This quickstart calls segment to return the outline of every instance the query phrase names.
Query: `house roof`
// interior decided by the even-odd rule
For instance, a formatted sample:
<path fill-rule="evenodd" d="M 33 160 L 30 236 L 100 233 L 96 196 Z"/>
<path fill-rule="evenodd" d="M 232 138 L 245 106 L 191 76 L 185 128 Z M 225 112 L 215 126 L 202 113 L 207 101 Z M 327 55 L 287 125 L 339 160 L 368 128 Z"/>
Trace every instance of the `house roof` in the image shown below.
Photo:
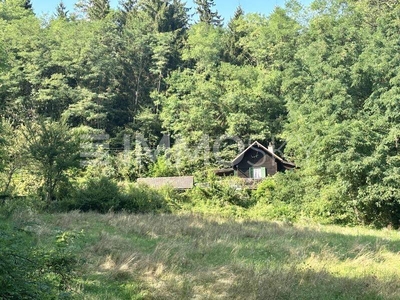
<path fill-rule="evenodd" d="M 294 164 L 287 161 L 286 161 L 267 148 L 258 142 L 256 141 L 253 143 L 247 148 L 238 155 L 231 163 L 232 166 L 234 166 L 240 163 L 242 160 L 247 151 L 251 150 L 249 149 L 254 149 L 254 147 L 261 148 L 264 152 L 269 154 L 276 159 L 289 168 L 295 168 L 295 166 Z"/>
<path fill-rule="evenodd" d="M 151 187 L 156 189 L 160 188 L 164 186 L 170 186 L 175 189 L 192 189 L 194 185 L 194 177 L 192 176 L 182 176 L 180 177 L 166 177 L 144 178 L 139 178 L 138 177 L 137 182 L 141 184 L 145 184 Z"/>

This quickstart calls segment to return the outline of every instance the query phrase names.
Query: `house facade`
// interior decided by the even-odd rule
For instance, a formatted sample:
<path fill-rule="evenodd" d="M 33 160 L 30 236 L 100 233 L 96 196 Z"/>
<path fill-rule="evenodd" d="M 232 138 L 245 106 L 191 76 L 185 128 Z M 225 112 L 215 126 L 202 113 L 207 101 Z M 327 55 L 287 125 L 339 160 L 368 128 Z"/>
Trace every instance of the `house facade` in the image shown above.
<path fill-rule="evenodd" d="M 274 153 L 273 145 L 270 144 L 268 148 L 264 146 L 256 141 L 252 144 L 246 149 L 242 152 L 233 160 L 231 164 L 233 171 L 235 175 L 241 178 L 260 180 L 270 175 L 274 175 L 278 172 L 283 172 L 287 170 L 294 169 L 295 165 L 285 160 Z"/>

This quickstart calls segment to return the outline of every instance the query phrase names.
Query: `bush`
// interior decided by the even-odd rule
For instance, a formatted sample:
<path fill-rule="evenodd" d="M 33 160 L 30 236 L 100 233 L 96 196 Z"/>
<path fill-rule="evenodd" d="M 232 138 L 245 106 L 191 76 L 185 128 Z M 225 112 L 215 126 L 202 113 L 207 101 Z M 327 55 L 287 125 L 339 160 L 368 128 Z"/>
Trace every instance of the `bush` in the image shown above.
<path fill-rule="evenodd" d="M 153 177 L 165 177 L 174 176 L 178 175 L 176 170 L 168 159 L 164 156 L 159 156 L 157 160 L 150 166 L 149 171 L 149 175 Z"/>
<path fill-rule="evenodd" d="M 279 173 L 264 180 L 253 193 L 258 202 L 256 210 L 251 212 L 251 215 L 257 214 L 257 210 L 262 217 L 266 217 L 270 219 L 280 219 L 297 220 L 301 218 L 313 219 L 313 220 L 324 223 L 338 223 L 347 224 L 351 223 L 354 218 L 354 213 L 349 205 L 346 197 L 343 193 L 344 190 L 339 181 L 321 184 L 321 179 L 317 176 L 310 176 L 299 170 L 283 173 Z"/>
<path fill-rule="evenodd" d="M 251 219 L 271 220 L 290 221 L 294 221 L 299 218 L 299 213 L 292 204 L 290 204 L 280 201 L 274 201 L 271 203 L 267 203 L 259 202 L 254 206 L 250 208 L 247 212 L 247 216 Z"/>
<path fill-rule="evenodd" d="M 364 224 L 371 224 L 379 228 L 385 227 L 400 228 L 400 189 L 381 185 L 376 184 L 360 189 L 357 205 L 358 216 Z"/>
<path fill-rule="evenodd" d="M 301 179 L 297 172 L 288 172 L 284 173 L 279 173 L 262 181 L 253 193 L 253 197 L 257 200 L 257 204 L 254 209 L 250 213 L 251 215 L 258 214 L 259 217 L 270 219 L 283 219 L 292 221 L 301 216 L 302 204 L 304 197 L 304 190 L 302 187 Z"/>
<path fill-rule="evenodd" d="M 63 211 L 79 210 L 85 212 L 92 211 L 96 211 L 100 213 L 106 213 L 110 211 L 125 211 L 133 213 L 164 212 L 170 211 L 170 206 L 178 204 L 173 203 L 177 197 L 174 191 L 167 189 L 155 190 L 143 185 L 139 185 L 132 183 L 128 183 L 123 185 L 119 185 L 112 180 L 106 177 L 99 178 L 90 178 L 80 184 L 81 187 L 76 189 L 72 197 L 67 197 L 57 203 L 57 209 Z"/>
<path fill-rule="evenodd" d="M 29 210 L 34 212 L 43 211 L 47 204 L 40 198 L 31 196 L 9 196 L 5 197 L 1 200 L 0 209 L 0 214 L 6 216 L 11 216 L 14 212 L 19 211 L 25 211 Z"/>
<path fill-rule="evenodd" d="M 123 197 L 117 184 L 108 178 L 106 177 L 101 177 L 99 178 L 92 178 L 88 179 L 86 183 L 84 183 L 83 187 L 74 194 L 74 199 L 67 201 L 68 205 L 63 204 L 70 210 L 74 210 L 78 209 L 84 212 L 91 211 L 96 211 L 101 213 L 105 213 L 111 210 L 118 210 L 120 207 L 120 202 Z"/>
<path fill-rule="evenodd" d="M 265 192 L 264 197 L 270 197 L 274 201 L 280 201 L 284 203 L 291 203 L 300 206 L 304 198 L 305 193 L 302 180 L 303 178 L 299 171 L 288 171 L 284 173 L 279 173 L 275 175 L 269 179 L 265 181 L 264 185 L 260 185 L 260 189 L 265 188 Z"/>
<path fill-rule="evenodd" d="M 255 204 L 254 200 L 251 196 L 251 192 L 241 180 L 236 178 L 226 178 L 228 179 L 218 180 L 213 182 L 207 192 L 211 196 L 213 200 L 218 201 L 222 204 L 228 204 L 235 205 L 240 207 L 247 208 Z"/>
<path fill-rule="evenodd" d="M 68 248 L 71 241 L 70 236 L 65 238 L 65 233 L 62 243 L 58 237 L 55 247 L 49 250 L 39 250 L 35 248 L 35 236 L 30 232 L 12 227 L 8 224 L 0 223 L 0 299 L 53 299 L 68 298 L 72 296 L 71 289 L 71 285 L 74 279 L 74 272 L 77 262 L 76 257 L 69 252 Z"/>
<path fill-rule="evenodd" d="M 195 212 L 208 213 L 214 213 L 222 216 L 231 217 L 243 217 L 247 208 L 248 208 L 255 204 L 255 199 L 251 197 L 251 192 L 245 185 L 243 181 L 237 178 L 232 178 L 232 177 L 221 179 L 212 174 L 209 174 L 207 181 L 191 190 L 187 191 L 185 194 L 188 199 L 189 197 L 189 203 L 184 204 L 185 208 Z"/>
<path fill-rule="evenodd" d="M 170 210 L 165 199 L 163 195 L 159 191 L 152 189 L 145 185 L 129 184 L 126 189 L 121 198 L 119 205 L 119 210 L 124 210 L 128 212 L 136 213 L 159 212 L 166 212 Z"/>
<path fill-rule="evenodd" d="M 277 184 L 274 178 L 275 177 L 269 177 L 265 179 L 257 186 L 257 188 L 253 193 L 253 197 L 258 201 L 260 201 L 264 203 L 271 203 L 274 199 L 277 186 Z"/>

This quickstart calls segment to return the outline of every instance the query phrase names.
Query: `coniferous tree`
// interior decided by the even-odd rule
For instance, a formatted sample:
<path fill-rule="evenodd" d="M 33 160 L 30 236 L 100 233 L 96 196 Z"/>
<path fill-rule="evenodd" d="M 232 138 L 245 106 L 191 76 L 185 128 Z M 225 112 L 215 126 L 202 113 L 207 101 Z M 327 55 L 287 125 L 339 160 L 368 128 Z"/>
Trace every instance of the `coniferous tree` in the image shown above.
<path fill-rule="evenodd" d="M 195 0 L 194 2 L 197 6 L 196 10 L 199 16 L 199 20 L 210 25 L 221 26 L 223 25 L 223 18 L 219 15 L 217 11 L 213 11 L 212 9 L 215 5 L 214 1 L 212 0 Z"/>
<path fill-rule="evenodd" d="M 169 30 L 173 31 L 175 30 L 179 30 L 183 31 L 187 29 L 188 28 L 189 20 L 189 16 L 188 14 L 189 10 L 181 0 L 172 0 L 169 6 L 168 7 L 167 13 L 167 17 L 169 21 Z"/>
<path fill-rule="evenodd" d="M 235 20 L 239 19 L 240 17 L 244 16 L 245 13 L 240 4 L 236 9 L 236 10 L 232 19 Z"/>
<path fill-rule="evenodd" d="M 26 0 L 24 4 L 24 8 L 27 9 L 32 10 L 32 7 L 31 0 Z"/>
<path fill-rule="evenodd" d="M 240 19 L 244 16 L 244 12 L 241 6 L 238 6 L 236 10 L 234 15 L 228 24 L 227 41 L 227 46 L 224 52 L 224 60 L 233 64 L 240 65 L 244 63 L 243 47 L 240 44 L 240 39 L 244 37 L 246 33 L 238 31 L 238 26 Z"/>
<path fill-rule="evenodd" d="M 90 11 L 90 15 L 91 19 L 95 20 L 96 19 L 98 20 L 103 19 L 107 16 L 110 11 L 110 1 L 108 0 L 93 0 L 93 6 L 91 10 Z"/>
<path fill-rule="evenodd" d="M 134 10 L 137 5 L 138 1 L 139 0 L 122 0 L 120 1 L 121 11 L 125 14 L 127 14 Z"/>
<path fill-rule="evenodd" d="M 141 0 L 138 6 L 140 11 L 144 12 L 146 16 L 150 18 L 155 27 L 156 31 L 161 32 L 167 32 L 184 29 L 188 28 L 188 10 L 185 5 L 181 0 L 166 1 L 162 0 Z"/>
<path fill-rule="evenodd" d="M 137 9 L 138 1 L 139 0 L 120 0 L 119 3 L 120 7 L 119 8 L 119 13 L 118 22 L 121 27 L 125 26 L 128 18 L 131 13 Z"/>
<path fill-rule="evenodd" d="M 63 1 L 61 1 L 58 5 L 56 9 L 55 17 L 62 19 L 67 19 L 68 17 L 68 12 L 66 7 Z"/>
<path fill-rule="evenodd" d="M 86 14 L 90 20 L 99 20 L 103 19 L 107 16 L 110 11 L 110 1 L 108 0 L 82 0 L 75 5 Z"/>

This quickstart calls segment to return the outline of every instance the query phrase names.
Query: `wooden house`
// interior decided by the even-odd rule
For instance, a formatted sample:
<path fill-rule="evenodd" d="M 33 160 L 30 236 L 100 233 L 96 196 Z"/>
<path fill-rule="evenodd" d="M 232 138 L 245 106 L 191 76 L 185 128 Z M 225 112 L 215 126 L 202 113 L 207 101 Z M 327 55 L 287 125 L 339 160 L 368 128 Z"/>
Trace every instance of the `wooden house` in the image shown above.
<path fill-rule="evenodd" d="M 252 179 L 263 179 L 269 175 L 273 175 L 279 172 L 283 172 L 290 169 L 294 169 L 296 165 L 285 160 L 274 153 L 274 149 L 271 143 L 268 148 L 264 146 L 256 141 L 252 144 L 246 149 L 242 152 L 233 160 L 231 164 L 233 171 L 235 175 L 241 178 Z"/>

